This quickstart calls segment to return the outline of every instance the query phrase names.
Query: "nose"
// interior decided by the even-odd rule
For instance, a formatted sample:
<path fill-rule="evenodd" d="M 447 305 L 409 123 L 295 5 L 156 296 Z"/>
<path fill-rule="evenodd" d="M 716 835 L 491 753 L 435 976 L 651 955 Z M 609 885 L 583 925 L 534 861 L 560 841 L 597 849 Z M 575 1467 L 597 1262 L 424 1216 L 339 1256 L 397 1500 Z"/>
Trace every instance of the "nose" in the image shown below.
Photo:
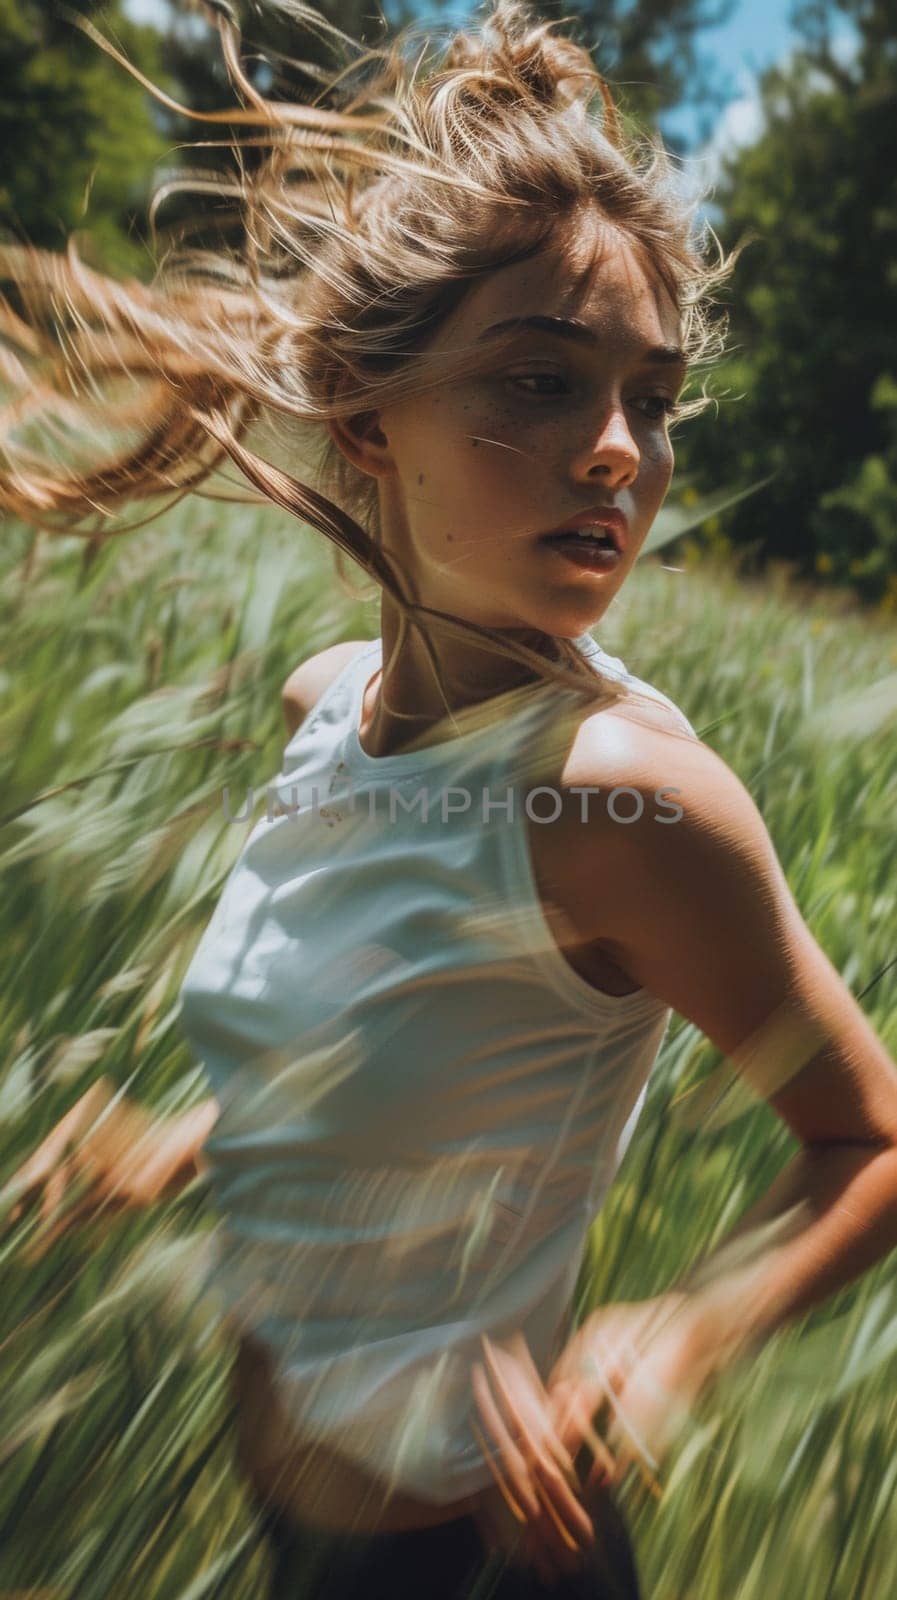
<path fill-rule="evenodd" d="M 598 433 L 577 456 L 574 465 L 575 475 L 589 481 L 598 476 L 610 486 L 623 487 L 629 485 L 637 475 L 640 463 L 639 450 L 627 423 L 622 406 L 614 405 L 604 420 Z"/>

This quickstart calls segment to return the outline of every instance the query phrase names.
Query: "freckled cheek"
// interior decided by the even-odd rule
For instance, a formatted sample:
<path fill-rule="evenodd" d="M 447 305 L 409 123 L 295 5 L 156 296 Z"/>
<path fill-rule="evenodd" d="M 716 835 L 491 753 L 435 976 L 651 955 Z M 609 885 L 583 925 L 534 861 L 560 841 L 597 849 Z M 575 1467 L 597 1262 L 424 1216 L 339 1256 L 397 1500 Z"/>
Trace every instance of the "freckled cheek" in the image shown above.
<path fill-rule="evenodd" d="M 444 418 L 446 425 L 439 456 L 457 491 L 458 484 L 457 473 L 462 472 L 472 496 L 488 494 L 490 483 L 500 490 L 519 473 L 522 461 L 532 455 L 534 447 L 532 439 L 522 437 L 519 426 L 508 408 L 485 405 L 467 397 Z"/>
<path fill-rule="evenodd" d="M 453 444 L 460 450 L 468 449 L 481 436 L 497 437 L 507 423 L 493 406 L 486 406 L 474 399 L 464 399 L 459 401 L 450 414 L 451 431 Z"/>

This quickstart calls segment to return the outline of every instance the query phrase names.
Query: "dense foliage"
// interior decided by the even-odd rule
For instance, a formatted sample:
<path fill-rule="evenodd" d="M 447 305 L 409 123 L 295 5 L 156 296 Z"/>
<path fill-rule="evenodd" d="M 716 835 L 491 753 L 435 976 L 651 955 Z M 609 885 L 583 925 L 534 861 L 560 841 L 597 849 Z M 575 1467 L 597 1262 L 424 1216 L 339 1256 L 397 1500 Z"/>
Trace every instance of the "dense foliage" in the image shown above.
<path fill-rule="evenodd" d="M 897 256 L 897 52 L 893 35 L 893 7 L 880 0 L 851 1 L 860 47 L 847 66 L 826 43 L 831 6 L 810 7 L 816 26 L 795 59 L 762 75 L 763 131 L 757 142 L 729 156 L 715 197 L 721 216 L 717 231 L 727 243 L 752 228 L 760 237 L 743 252 L 730 288 L 734 355 L 711 379 L 721 403 L 684 432 L 680 458 L 702 488 L 776 475 L 762 496 L 742 502 L 721 518 L 721 530 L 735 545 L 755 545 L 759 556 L 790 560 L 799 575 L 851 587 L 862 597 L 897 613 Z"/>
<path fill-rule="evenodd" d="M 0 145 L 4 153 L 0 185 L 0 220 L 6 229 L 41 246 L 61 250 L 70 231 L 78 229 L 84 255 L 112 269 L 146 275 L 151 268 L 145 245 L 145 202 L 156 165 L 167 148 L 148 95 L 134 79 L 114 65 L 50 0 L 0 0 Z M 102 5 L 81 0 L 75 9 L 97 21 L 132 61 L 148 74 L 160 74 L 160 41 L 154 29 L 136 26 L 123 15 L 120 0 Z"/>

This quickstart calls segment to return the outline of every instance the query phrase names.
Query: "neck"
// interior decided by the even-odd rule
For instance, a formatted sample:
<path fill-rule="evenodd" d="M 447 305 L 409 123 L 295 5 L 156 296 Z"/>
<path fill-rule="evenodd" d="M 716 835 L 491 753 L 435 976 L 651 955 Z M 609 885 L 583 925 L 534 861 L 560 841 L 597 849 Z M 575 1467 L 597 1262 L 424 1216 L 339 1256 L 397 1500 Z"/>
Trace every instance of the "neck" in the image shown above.
<path fill-rule="evenodd" d="M 375 758 L 398 753 L 405 747 L 425 742 L 431 730 L 439 729 L 439 739 L 449 739 L 464 728 L 453 727 L 452 716 L 540 678 L 537 670 L 473 641 L 462 641 L 434 631 L 431 635 L 432 652 L 442 686 L 442 694 L 418 628 L 408 628 L 402 648 L 392 662 L 399 635 L 399 613 L 385 594 L 381 606 L 382 668 L 371 681 L 364 698 L 359 732 L 366 752 Z M 533 628 L 495 630 L 550 660 L 558 657 L 553 637 Z"/>

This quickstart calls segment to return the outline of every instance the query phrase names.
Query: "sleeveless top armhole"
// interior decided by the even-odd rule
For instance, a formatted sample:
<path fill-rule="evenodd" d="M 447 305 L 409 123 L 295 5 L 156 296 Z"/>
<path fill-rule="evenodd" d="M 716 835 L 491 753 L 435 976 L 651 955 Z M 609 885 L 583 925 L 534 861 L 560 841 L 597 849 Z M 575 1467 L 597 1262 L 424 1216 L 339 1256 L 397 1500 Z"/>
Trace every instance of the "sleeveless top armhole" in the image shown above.
<path fill-rule="evenodd" d="M 364 642 L 354 654 L 345 662 L 326 686 L 295 731 L 289 737 L 284 747 L 284 757 L 292 754 L 297 743 L 305 736 L 334 708 L 345 707 L 354 710 L 357 702 L 359 711 L 364 687 L 373 670 L 359 680 L 359 674 L 364 663 L 371 661 L 379 649 L 380 640 L 375 639 Z"/>

